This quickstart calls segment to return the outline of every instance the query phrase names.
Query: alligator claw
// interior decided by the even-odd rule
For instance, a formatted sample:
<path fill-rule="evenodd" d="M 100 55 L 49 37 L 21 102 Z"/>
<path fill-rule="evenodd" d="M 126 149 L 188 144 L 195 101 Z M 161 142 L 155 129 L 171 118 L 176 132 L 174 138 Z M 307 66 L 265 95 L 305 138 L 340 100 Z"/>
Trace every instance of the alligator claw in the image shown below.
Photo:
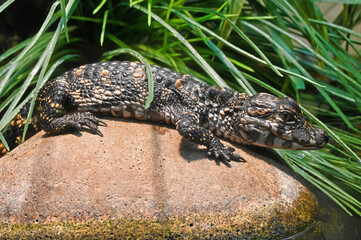
<path fill-rule="evenodd" d="M 239 155 L 235 153 L 234 154 L 235 149 L 229 146 L 224 146 L 223 143 L 220 147 L 211 149 L 206 153 L 210 156 L 213 156 L 219 159 L 221 159 L 227 162 L 233 161 L 242 162 L 246 162 L 246 160 Z"/>
<path fill-rule="evenodd" d="M 101 131 L 99 130 L 98 126 L 107 126 L 107 124 L 103 121 L 98 118 L 89 112 L 86 112 L 81 115 L 81 119 L 79 119 L 79 124 L 83 127 L 85 126 L 89 128 L 90 131 L 102 137 L 103 137 L 103 135 Z"/>
<path fill-rule="evenodd" d="M 108 125 L 103 121 L 99 119 L 98 120 L 99 124 L 97 125 L 107 127 Z"/>

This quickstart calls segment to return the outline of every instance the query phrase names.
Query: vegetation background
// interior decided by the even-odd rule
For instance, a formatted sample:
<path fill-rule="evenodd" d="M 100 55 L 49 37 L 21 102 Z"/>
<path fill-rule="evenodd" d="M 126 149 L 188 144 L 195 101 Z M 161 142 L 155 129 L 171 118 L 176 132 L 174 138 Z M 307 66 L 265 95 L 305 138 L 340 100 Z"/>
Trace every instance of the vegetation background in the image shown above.
<path fill-rule="evenodd" d="M 317 151 L 275 150 L 291 168 L 334 201 L 349 214 L 361 215 L 361 57 L 361 34 L 352 29 L 360 22 L 361 7 L 358 0 L 337 1 L 342 8 L 332 22 L 328 21 L 313 0 L 274 0 L 270 1 L 214 0 L 127 1 L 97 0 L 81 0 L 34 1 L 28 6 L 25 1 L 1 0 L 0 8 L 0 131 L 4 131 L 9 122 L 28 99 L 36 96 L 38 90 L 48 79 L 82 64 L 113 59 L 136 59 L 130 55 L 116 56 L 126 49 L 135 50 L 151 63 L 167 67 L 183 73 L 188 73 L 204 81 L 250 94 L 258 92 L 268 92 L 281 97 L 287 95 L 297 100 L 305 113 L 315 126 L 326 129 L 332 139 L 325 149 Z M 4 140 L 0 133 L 0 141 Z"/>

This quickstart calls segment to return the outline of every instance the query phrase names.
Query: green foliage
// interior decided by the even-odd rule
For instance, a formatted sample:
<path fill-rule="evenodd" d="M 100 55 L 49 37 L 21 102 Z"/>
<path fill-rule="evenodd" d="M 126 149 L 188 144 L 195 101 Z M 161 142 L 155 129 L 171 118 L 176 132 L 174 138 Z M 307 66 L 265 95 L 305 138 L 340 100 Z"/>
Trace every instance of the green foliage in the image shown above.
<path fill-rule="evenodd" d="M 32 38 L 24 40 L 0 55 L 0 130 L 4 130 L 9 122 L 26 100 L 34 96 L 46 80 L 58 73 L 81 64 L 113 58 L 122 59 L 134 58 L 130 56 L 114 57 L 125 50 L 118 49 L 133 49 L 143 56 L 149 62 L 168 67 L 183 73 L 188 73 L 204 81 L 223 87 L 228 86 L 235 90 L 251 94 L 256 92 L 265 91 L 280 96 L 290 95 L 299 102 L 304 112 L 315 126 L 326 129 L 332 138 L 326 149 L 318 151 L 300 151 L 276 150 L 292 169 L 326 194 L 348 212 L 361 215 L 361 144 L 360 133 L 361 93 L 360 55 L 361 34 L 351 30 L 360 19 L 359 5 L 346 5 L 333 23 L 326 21 L 314 1 L 281 0 L 267 1 L 186 1 L 182 0 L 160 1 L 81 1 L 77 0 L 65 1 L 54 1 L 42 26 Z M 0 8 L 0 13 L 4 14 L 13 1 L 7 0 Z"/>

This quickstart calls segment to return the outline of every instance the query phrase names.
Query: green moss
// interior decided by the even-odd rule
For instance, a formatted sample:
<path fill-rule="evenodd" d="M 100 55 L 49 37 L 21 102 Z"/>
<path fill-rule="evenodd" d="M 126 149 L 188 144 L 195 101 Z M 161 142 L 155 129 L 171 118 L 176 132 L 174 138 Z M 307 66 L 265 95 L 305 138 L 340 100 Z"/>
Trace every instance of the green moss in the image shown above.
<path fill-rule="evenodd" d="M 284 213 L 274 213 L 272 209 L 263 209 L 255 216 L 251 216 L 244 214 L 236 214 L 232 215 L 228 213 L 209 215 L 194 215 L 186 217 L 152 220 L 128 219 L 124 218 L 116 220 L 111 219 L 105 220 L 97 220 L 86 222 L 60 222 L 21 224 L 4 224 L 0 225 L 0 238 L 3 239 L 71 239 L 75 238 L 94 239 L 156 239 L 160 238 L 167 239 L 172 239 L 176 238 L 189 239 L 198 238 L 202 239 L 213 238 L 231 238 L 274 239 L 286 237 L 302 231 L 315 221 L 318 211 L 318 206 L 314 201 L 310 201 L 310 195 L 305 193 L 299 202 L 292 207 L 292 210 Z M 270 218 L 273 214 L 275 217 Z"/>

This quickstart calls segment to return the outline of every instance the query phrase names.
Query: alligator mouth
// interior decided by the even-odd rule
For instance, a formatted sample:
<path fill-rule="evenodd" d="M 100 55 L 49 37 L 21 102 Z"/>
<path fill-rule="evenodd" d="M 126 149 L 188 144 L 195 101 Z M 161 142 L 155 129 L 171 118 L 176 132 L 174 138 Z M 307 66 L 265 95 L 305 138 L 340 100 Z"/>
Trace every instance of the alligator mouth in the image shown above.
<path fill-rule="evenodd" d="M 259 137 L 253 144 L 261 146 L 276 148 L 286 149 L 305 150 L 313 150 L 320 149 L 326 146 L 328 140 L 328 136 L 326 132 L 322 130 L 323 133 L 320 132 L 320 129 L 317 129 L 317 135 L 313 138 L 311 138 L 307 141 L 300 139 L 290 137 L 265 130 L 259 135 Z"/>
<path fill-rule="evenodd" d="M 282 129 L 278 123 L 267 121 L 263 121 L 255 120 L 245 126 L 248 130 L 247 133 L 252 136 L 253 140 L 251 144 L 265 147 L 286 149 L 305 150 L 311 150 L 320 149 L 326 146 L 326 145 L 328 143 L 329 137 L 325 130 L 319 129 L 315 129 L 309 125 L 300 126 L 296 128 L 287 130 L 283 128 Z"/>

